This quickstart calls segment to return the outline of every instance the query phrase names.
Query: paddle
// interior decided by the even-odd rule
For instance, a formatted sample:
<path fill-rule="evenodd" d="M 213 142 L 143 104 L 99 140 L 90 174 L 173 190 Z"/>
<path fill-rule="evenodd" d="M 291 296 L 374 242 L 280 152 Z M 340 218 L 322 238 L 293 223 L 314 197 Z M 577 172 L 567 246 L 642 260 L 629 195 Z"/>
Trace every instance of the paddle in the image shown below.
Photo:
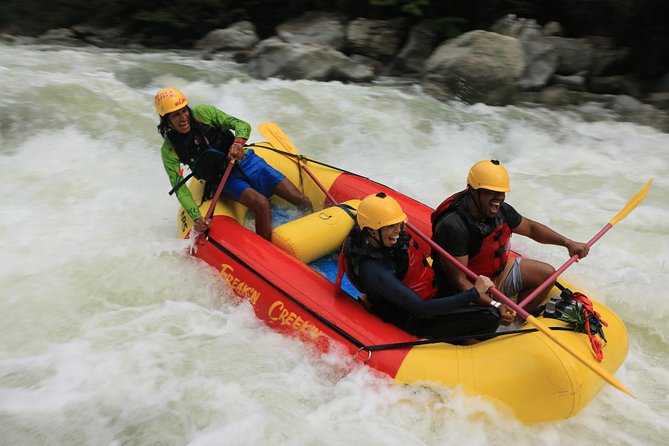
<path fill-rule="evenodd" d="M 632 393 L 621 384 L 614 376 L 604 369 L 579 353 L 573 350 L 566 344 L 561 341 L 548 327 L 543 324 L 512 300 L 495 288 L 488 289 L 496 298 L 504 303 L 511 308 L 527 322 L 532 325 L 558 345 L 606 381 L 620 390 L 632 396 Z M 409 228 L 439 253 L 442 257 L 447 259 L 464 272 L 470 280 L 474 281 L 479 277 L 477 275 L 447 252 L 441 247 L 411 224 L 407 223 Z"/>
<path fill-rule="evenodd" d="M 222 178 L 212 199 L 209 207 L 204 217 L 205 221 L 209 220 L 212 216 L 218 201 L 221 195 L 225 185 L 234 165 L 235 161 L 233 158 L 228 164 L 225 170 Z M 198 239 L 204 234 L 196 230 L 194 225 L 191 231 L 191 241 L 187 247 L 192 255 L 196 252 Z"/>
<path fill-rule="evenodd" d="M 628 394 L 634 396 L 614 376 L 597 364 L 575 351 L 556 337 L 551 330 L 498 290 L 490 287 L 490 292 L 498 299 L 514 310 L 525 320 L 534 326 L 551 340 L 573 356 L 610 384 Z M 296 147 L 277 125 L 270 122 L 258 126 L 261 132 L 275 148 L 280 148 L 291 153 L 298 154 Z M 445 258 L 452 262 L 466 274 L 473 282 L 479 277 L 428 237 L 408 222 L 407 225 L 413 232 L 424 240 Z M 320 182 L 316 180 L 315 176 L 306 166 L 299 164 L 318 185 L 325 194 L 336 204 L 336 202 Z"/>
<path fill-rule="evenodd" d="M 623 219 L 634 209 L 641 203 L 647 194 L 652 184 L 653 180 L 651 179 L 646 182 L 644 186 L 635 193 L 620 212 L 598 233 L 586 244 L 589 248 L 595 243 L 619 221 Z M 563 265 L 558 269 L 531 293 L 522 300 L 518 305 L 523 308 L 548 286 L 553 284 L 558 277 L 570 266 L 578 259 L 578 255 L 575 254 Z"/>
<path fill-rule="evenodd" d="M 317 185 L 321 189 L 332 204 L 336 205 L 337 203 L 336 199 L 334 198 L 320 181 L 305 164 L 301 163 L 301 156 L 296 147 L 292 142 L 279 127 L 278 125 L 272 122 L 259 124 L 258 128 L 263 136 L 267 139 L 270 144 L 276 148 L 280 148 L 292 154 L 297 155 L 297 163 Z"/>
<path fill-rule="evenodd" d="M 223 176 L 221 180 L 213 197 L 207 212 L 205 216 L 205 220 L 210 219 L 215 209 L 217 203 L 221 195 L 225 185 L 235 163 L 235 159 L 229 161 Z"/>

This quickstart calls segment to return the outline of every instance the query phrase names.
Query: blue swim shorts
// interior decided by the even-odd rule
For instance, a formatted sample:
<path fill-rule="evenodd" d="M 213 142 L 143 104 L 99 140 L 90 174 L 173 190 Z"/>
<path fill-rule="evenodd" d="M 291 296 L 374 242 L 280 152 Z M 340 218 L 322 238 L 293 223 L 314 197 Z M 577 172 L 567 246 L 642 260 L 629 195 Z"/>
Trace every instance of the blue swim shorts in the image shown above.
<path fill-rule="evenodd" d="M 248 188 L 252 188 L 266 197 L 270 199 L 275 188 L 286 176 L 272 167 L 262 158 L 255 154 L 253 150 L 248 149 L 244 158 L 236 163 L 227 181 L 223 191 L 225 195 L 239 202 L 241 194 Z"/>

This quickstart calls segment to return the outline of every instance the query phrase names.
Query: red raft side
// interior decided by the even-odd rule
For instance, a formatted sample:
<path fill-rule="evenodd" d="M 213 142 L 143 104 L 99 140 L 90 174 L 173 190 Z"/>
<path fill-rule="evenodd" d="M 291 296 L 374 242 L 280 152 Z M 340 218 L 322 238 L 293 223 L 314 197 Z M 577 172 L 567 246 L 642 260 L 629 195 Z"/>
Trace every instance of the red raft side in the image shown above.
<path fill-rule="evenodd" d="M 373 193 L 383 192 L 397 200 L 411 223 L 420 231 L 429 237 L 432 235 L 432 231 L 430 217 L 433 210 L 426 205 L 416 200 L 398 192 L 386 186 L 363 177 L 346 173 L 342 173 L 335 180 L 329 190 L 330 193 L 339 203 L 351 199 L 361 199 Z M 414 237 L 419 243 L 423 252 L 428 256 L 430 251 L 429 245 L 420 238 Z"/>
<path fill-rule="evenodd" d="M 199 245 L 196 256 L 210 264 L 226 279 L 235 293 L 251 302 L 258 317 L 272 328 L 315 343 L 322 351 L 328 351 L 330 339 L 343 344 L 353 355 L 363 346 L 413 341 L 418 339 L 391 324 L 384 323 L 350 298 L 338 293 L 335 285 L 310 267 L 292 257 L 227 216 L 216 216 L 212 223 L 208 239 Z M 366 364 L 394 378 L 409 349 L 395 349 L 373 353 Z M 369 359 L 366 353 L 361 353 L 357 356 L 363 360 Z"/>

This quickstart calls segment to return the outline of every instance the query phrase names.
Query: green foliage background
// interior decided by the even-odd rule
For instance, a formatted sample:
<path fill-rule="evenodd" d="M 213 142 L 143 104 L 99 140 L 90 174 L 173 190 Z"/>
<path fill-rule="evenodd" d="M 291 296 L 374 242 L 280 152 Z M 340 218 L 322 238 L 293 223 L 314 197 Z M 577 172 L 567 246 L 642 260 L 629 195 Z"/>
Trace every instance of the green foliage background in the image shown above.
<path fill-rule="evenodd" d="M 376 18 L 406 17 L 410 22 L 428 20 L 444 39 L 472 29 L 487 29 L 498 19 L 509 13 L 526 18 L 534 18 L 541 24 L 551 21 L 558 21 L 564 26 L 567 36 L 604 35 L 613 37 L 617 45 L 631 47 L 632 54 L 625 69 L 642 77 L 660 76 L 669 70 L 669 1 L 664 0 L 373 0 L 247 0 L 243 2 L 233 0 L 3 0 L 0 6 L 0 31 L 23 35 L 36 36 L 49 29 L 85 24 L 107 27 L 121 27 L 126 35 L 142 36 L 147 46 L 179 47 L 186 48 L 213 29 L 222 28 L 241 20 L 250 20 L 255 24 L 262 38 L 272 35 L 276 26 L 307 11 L 317 10 L 338 12 L 349 18 L 363 17 Z"/>

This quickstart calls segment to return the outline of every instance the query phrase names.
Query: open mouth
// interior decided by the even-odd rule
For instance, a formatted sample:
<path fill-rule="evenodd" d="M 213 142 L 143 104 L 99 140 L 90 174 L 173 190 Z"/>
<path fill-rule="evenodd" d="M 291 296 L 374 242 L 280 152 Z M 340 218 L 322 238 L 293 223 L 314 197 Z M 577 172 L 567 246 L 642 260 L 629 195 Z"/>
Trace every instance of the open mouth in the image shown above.
<path fill-rule="evenodd" d="M 399 239 L 399 234 L 397 235 L 389 236 L 388 239 L 389 245 L 393 245 L 397 243 Z"/>
<path fill-rule="evenodd" d="M 182 133 L 188 133 L 190 130 L 190 123 L 188 120 L 184 120 L 186 121 L 180 122 L 177 125 L 177 130 Z"/>
<path fill-rule="evenodd" d="M 490 211 L 493 213 L 497 213 L 501 206 L 502 202 L 502 200 L 492 200 L 494 201 L 490 201 Z"/>

